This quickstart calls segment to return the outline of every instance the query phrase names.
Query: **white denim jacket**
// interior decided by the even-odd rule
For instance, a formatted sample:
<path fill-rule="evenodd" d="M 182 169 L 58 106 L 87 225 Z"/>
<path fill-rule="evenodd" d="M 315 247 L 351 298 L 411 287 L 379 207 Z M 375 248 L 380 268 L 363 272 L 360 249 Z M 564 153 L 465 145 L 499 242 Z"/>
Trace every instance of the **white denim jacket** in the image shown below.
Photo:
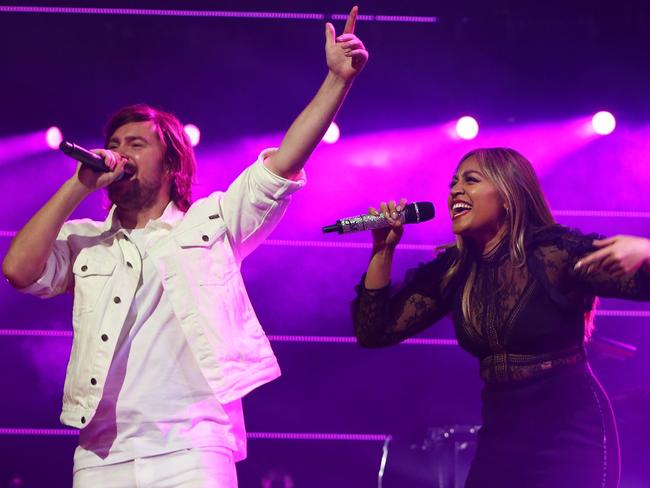
<path fill-rule="evenodd" d="M 185 214 L 171 202 L 158 221 L 171 229 L 168 236 L 147 249 L 202 373 L 219 401 L 224 404 L 242 397 L 253 389 L 278 377 L 281 370 L 251 305 L 240 272 L 241 261 L 267 237 L 281 219 L 293 193 L 305 184 L 304 172 L 294 181 L 277 176 L 264 166 L 263 161 L 272 149 L 262 151 L 257 161 L 240 175 L 225 192 L 217 192 L 195 202 Z M 74 337 L 64 385 L 62 423 L 79 428 L 89 423 L 102 396 L 103 387 L 119 335 L 136 292 L 141 272 L 139 251 L 120 227 L 112 208 L 104 223 L 85 219 L 66 222 L 60 231 L 42 276 L 23 291 L 45 298 L 69 291 L 74 293 L 73 318 Z"/>

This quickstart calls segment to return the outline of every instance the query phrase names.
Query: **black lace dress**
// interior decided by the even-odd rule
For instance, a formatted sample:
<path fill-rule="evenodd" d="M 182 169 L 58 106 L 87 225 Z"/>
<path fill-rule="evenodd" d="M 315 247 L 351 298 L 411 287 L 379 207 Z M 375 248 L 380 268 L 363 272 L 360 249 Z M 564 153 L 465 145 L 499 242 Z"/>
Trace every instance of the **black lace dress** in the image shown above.
<path fill-rule="evenodd" d="M 440 254 L 434 260 L 408 272 L 404 283 L 398 287 L 369 290 L 359 284 L 353 307 L 355 333 L 360 344 L 367 347 L 381 347 L 395 344 L 422 331 L 450 313 L 459 345 L 479 359 L 481 376 L 485 383 L 482 395 L 482 427 L 479 433 L 477 451 L 465 487 L 561 487 L 582 488 L 618 486 L 620 465 L 616 427 L 607 396 L 589 368 L 584 352 L 585 318 L 593 308 L 595 296 L 650 300 L 650 277 L 641 270 L 631 277 L 616 280 L 604 273 L 585 274 L 572 270 L 577 260 L 592 251 L 594 235 L 586 236 L 558 225 L 532 231 L 526 238 L 526 264 L 519 268 L 512 264 L 505 239 L 489 256 L 477 257 L 443 289 L 440 281 L 459 251 L 454 247 Z M 471 299 L 478 313 L 476 324 L 468 324 L 463 318 L 461 303 L 462 290 L 473 266 L 475 273 Z"/>

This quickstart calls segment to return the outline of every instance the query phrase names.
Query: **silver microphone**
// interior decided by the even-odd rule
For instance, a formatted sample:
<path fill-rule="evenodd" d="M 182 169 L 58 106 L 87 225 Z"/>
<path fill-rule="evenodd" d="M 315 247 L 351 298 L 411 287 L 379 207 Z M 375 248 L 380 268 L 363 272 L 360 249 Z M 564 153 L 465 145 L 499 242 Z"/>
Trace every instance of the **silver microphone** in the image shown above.
<path fill-rule="evenodd" d="M 375 215 L 365 214 L 338 220 L 335 224 L 323 227 L 322 229 L 323 233 L 327 233 L 336 232 L 340 234 L 383 228 L 391 226 L 383 214 Z M 418 223 L 430 220 L 434 217 L 435 213 L 432 202 L 415 202 L 406 205 L 404 209 L 399 212 L 396 219 L 404 224 Z"/>

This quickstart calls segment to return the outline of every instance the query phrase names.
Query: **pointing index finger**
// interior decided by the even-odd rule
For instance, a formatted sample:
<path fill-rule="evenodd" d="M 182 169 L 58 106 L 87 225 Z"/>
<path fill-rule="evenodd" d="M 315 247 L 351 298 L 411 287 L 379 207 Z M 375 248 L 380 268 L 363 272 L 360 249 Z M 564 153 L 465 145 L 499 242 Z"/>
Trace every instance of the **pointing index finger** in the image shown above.
<path fill-rule="evenodd" d="M 343 34 L 354 33 L 355 25 L 358 12 L 358 7 L 354 6 L 351 10 L 346 21 L 345 28 L 344 26 Z"/>

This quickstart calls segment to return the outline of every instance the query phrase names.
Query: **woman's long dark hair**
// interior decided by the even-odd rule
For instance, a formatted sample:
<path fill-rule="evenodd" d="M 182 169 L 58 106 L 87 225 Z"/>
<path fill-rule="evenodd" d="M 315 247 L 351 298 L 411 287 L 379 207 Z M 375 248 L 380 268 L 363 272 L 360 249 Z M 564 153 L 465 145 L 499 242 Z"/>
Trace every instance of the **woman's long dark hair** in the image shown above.
<path fill-rule="evenodd" d="M 525 246 L 525 234 L 532 228 L 551 225 L 555 222 L 542 191 L 539 181 L 531 163 L 518 152 L 512 149 L 499 147 L 495 148 L 480 148 L 471 151 L 461 158 L 458 166 L 468 159 L 473 157 L 484 175 L 494 184 L 507 209 L 505 225 L 508 227 L 509 251 L 513 264 L 518 267 L 524 266 L 526 261 Z M 462 310 L 465 321 L 472 325 L 477 325 L 476 308 L 472 306 L 471 292 L 475 284 L 476 268 L 469 258 L 469 242 L 461 236 L 456 236 L 456 245 L 459 251 L 458 257 L 442 279 L 445 287 L 455 275 L 466 266 L 470 266 L 469 274 L 464 286 L 462 296 Z"/>

